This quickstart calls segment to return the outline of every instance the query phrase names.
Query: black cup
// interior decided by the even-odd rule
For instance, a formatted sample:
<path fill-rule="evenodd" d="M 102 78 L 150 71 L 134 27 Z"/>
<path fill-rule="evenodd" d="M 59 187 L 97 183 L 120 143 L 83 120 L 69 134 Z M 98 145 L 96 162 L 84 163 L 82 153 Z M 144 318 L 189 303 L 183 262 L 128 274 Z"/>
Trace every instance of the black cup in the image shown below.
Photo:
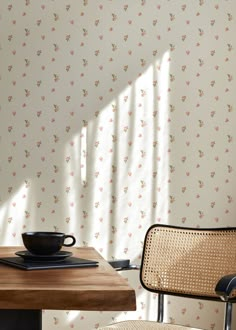
<path fill-rule="evenodd" d="M 32 253 L 32 254 L 41 255 L 51 255 L 56 253 L 59 252 L 62 247 L 62 246 L 69 247 L 73 246 L 76 242 L 76 241 L 75 237 L 71 235 L 67 235 L 63 233 L 57 232 L 24 232 L 26 233 L 22 233 L 22 237 L 24 245 L 28 251 Z M 69 238 L 73 240 L 72 241 L 71 243 L 64 243 L 64 241 Z"/>

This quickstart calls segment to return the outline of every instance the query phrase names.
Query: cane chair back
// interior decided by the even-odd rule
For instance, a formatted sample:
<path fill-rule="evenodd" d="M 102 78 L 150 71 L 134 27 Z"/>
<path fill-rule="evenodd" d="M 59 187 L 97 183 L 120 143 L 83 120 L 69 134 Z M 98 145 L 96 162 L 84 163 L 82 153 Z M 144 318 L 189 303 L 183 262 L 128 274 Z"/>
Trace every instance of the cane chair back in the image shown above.
<path fill-rule="evenodd" d="M 142 285 L 148 290 L 155 292 L 184 296 L 189 296 L 205 299 L 220 300 L 219 296 L 215 292 L 215 286 L 219 279 L 226 274 L 236 273 L 236 229 L 229 228 L 213 229 L 194 229 L 169 226 L 154 225 L 146 232 L 140 276 Z M 232 298 L 236 296 L 234 291 Z"/>

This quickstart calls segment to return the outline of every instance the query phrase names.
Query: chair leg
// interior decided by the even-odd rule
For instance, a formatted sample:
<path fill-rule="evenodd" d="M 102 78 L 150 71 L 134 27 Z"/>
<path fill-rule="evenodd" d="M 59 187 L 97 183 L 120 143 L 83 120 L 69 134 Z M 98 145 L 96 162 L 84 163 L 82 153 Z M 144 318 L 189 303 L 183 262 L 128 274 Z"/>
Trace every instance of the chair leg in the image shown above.
<path fill-rule="evenodd" d="M 159 294 L 158 297 L 158 305 L 157 318 L 157 322 L 161 323 L 163 322 L 164 312 L 164 294 Z"/>
<path fill-rule="evenodd" d="M 230 302 L 226 302 L 225 309 L 225 313 L 224 326 L 224 330 L 231 330 L 232 314 L 232 303 Z"/>

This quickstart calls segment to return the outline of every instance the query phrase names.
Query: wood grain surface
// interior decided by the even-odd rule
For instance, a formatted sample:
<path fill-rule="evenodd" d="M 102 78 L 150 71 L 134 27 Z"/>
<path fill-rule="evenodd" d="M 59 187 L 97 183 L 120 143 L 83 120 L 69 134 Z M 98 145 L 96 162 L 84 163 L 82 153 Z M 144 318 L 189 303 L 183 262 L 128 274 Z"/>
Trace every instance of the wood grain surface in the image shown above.
<path fill-rule="evenodd" d="M 42 309 L 65 310 L 115 311 L 127 311 L 136 309 L 135 296 L 135 292 L 129 285 L 127 281 L 108 264 L 94 248 L 89 247 L 73 248 L 65 249 L 72 252 L 73 256 L 88 259 L 99 261 L 99 267 L 40 270 L 36 270 L 28 271 L 19 269 L 2 264 L 0 264 L 0 309 Z M 15 252 L 21 250 L 25 249 L 21 247 L 0 247 L 0 258 L 4 257 L 15 256 Z"/>

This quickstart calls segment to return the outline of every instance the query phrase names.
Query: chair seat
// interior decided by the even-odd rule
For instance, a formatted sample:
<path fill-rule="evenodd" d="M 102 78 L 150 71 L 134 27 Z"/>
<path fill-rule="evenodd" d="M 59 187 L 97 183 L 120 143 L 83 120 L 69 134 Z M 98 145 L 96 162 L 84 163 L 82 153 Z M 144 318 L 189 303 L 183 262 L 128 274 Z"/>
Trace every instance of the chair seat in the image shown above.
<path fill-rule="evenodd" d="M 177 325 L 171 324 L 159 323 L 151 321 L 145 321 L 133 320 L 131 321 L 125 321 L 117 323 L 103 327 L 101 327 L 97 330 L 113 330 L 117 329 L 126 330 L 147 330 L 151 329 L 162 330 L 202 330 L 200 329 L 190 327 Z"/>

